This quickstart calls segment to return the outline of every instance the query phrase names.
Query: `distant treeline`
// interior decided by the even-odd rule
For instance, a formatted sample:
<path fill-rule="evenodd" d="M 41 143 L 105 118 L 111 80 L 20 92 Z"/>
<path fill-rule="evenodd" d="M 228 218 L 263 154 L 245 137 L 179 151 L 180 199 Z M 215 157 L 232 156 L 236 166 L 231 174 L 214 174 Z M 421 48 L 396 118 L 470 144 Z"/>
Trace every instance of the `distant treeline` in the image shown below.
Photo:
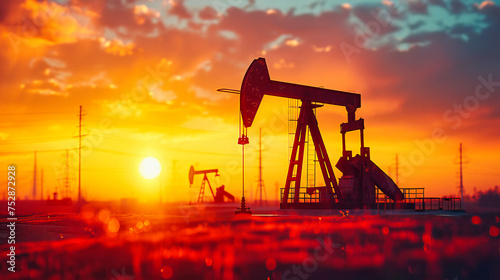
<path fill-rule="evenodd" d="M 472 202 L 476 204 L 480 207 L 489 208 L 500 208 L 500 188 L 497 186 L 493 187 L 495 188 L 491 188 L 485 191 L 476 191 L 475 187 L 473 195 L 464 195 L 464 201 L 467 202 Z"/>
<path fill-rule="evenodd" d="M 496 186 L 492 189 L 490 189 L 484 192 L 480 191 L 474 194 L 472 198 L 477 201 L 478 204 L 482 207 L 499 207 L 500 205 L 500 191 L 498 186 Z"/>

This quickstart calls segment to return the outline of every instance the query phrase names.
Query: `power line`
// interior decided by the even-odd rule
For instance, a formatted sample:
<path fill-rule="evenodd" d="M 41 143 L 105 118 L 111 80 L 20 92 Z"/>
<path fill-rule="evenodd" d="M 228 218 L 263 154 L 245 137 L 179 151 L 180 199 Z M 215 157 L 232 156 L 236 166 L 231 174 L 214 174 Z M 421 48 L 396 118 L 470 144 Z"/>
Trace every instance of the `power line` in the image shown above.
<path fill-rule="evenodd" d="M 221 153 L 193 150 L 189 150 L 176 148 L 172 148 L 168 147 L 169 148 L 161 148 L 163 149 L 171 151 L 181 152 L 188 153 L 205 154 L 209 155 L 228 156 L 240 156 L 237 154 Z M 147 144 L 142 141 L 138 140 L 125 139 L 121 139 L 113 137 L 107 136 L 102 136 L 105 138 L 112 141 L 121 142 L 124 144 L 128 144 L 137 146 L 137 144 L 141 144 L 145 145 Z"/>
<path fill-rule="evenodd" d="M 126 152 L 122 151 L 117 151 L 109 149 L 99 148 L 95 147 L 94 149 L 98 151 L 104 152 L 111 153 L 119 155 L 124 155 L 136 157 L 140 157 L 144 155 L 137 153 Z"/>
<path fill-rule="evenodd" d="M 13 115 L 34 115 L 51 114 L 70 114 L 73 112 L 31 112 L 29 113 L 4 113 L 0 114 L 0 116 Z"/>
<path fill-rule="evenodd" d="M 32 151 L 19 151 L 15 152 L 0 152 L 0 156 L 14 155 L 23 154 L 30 154 L 34 152 Z M 50 150 L 37 150 L 37 153 L 56 152 L 65 151 L 68 149 L 52 149 Z M 74 150 L 78 148 L 72 148 L 74 149 L 69 149 L 70 150 Z"/>
<path fill-rule="evenodd" d="M 60 116 L 56 117 L 57 116 L 51 117 L 35 117 L 29 116 L 29 118 L 25 118 L 22 116 L 14 118 L 1 118 L 0 122 L 7 123 L 13 123 L 32 122 L 36 122 L 55 121 L 69 121 L 69 120 L 65 118 Z"/>
<path fill-rule="evenodd" d="M 52 140 L 61 139 L 71 139 L 71 137 L 52 137 L 48 138 L 42 138 L 28 139 L 24 139 L 14 140 L 10 141 L 0 142 L 0 145 L 11 145 L 22 144 L 35 143 L 44 142 Z"/>

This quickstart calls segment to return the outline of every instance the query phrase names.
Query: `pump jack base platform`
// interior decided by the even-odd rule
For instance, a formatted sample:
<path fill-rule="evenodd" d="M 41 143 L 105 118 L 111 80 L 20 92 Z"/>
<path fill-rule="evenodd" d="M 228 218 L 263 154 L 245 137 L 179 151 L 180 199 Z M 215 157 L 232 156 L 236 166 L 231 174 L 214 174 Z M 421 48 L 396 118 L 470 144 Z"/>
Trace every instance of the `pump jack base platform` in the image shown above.
<path fill-rule="evenodd" d="M 251 208 L 241 209 L 243 208 L 237 208 L 237 211 L 236 209 L 235 214 L 240 215 L 238 214 L 243 214 L 252 215 L 252 213 L 249 209 Z"/>
<path fill-rule="evenodd" d="M 324 210 L 331 209 L 339 209 L 337 210 L 346 209 L 378 209 L 383 210 L 406 209 L 415 209 L 415 203 L 385 203 L 363 204 L 352 202 L 331 203 L 327 202 L 321 203 L 296 203 L 298 204 L 290 203 L 285 204 L 280 202 L 280 209 L 320 209 Z"/>
<path fill-rule="evenodd" d="M 240 208 L 237 208 L 236 212 L 235 210 L 235 214 L 239 215 L 240 214 L 244 214 L 251 215 L 252 213 L 249 207 L 246 207 L 245 199 L 243 196 L 241 200 L 241 204 Z"/>

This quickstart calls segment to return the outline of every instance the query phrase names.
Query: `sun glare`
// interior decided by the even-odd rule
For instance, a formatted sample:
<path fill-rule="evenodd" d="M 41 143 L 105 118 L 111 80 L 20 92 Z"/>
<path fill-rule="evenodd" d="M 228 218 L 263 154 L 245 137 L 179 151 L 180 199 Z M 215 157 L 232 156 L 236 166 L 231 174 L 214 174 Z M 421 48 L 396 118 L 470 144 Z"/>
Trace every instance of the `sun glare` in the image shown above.
<path fill-rule="evenodd" d="M 139 173 L 146 179 L 155 179 L 160 174 L 161 170 L 161 165 L 158 159 L 157 159 L 153 157 L 146 157 L 140 162 L 139 167 Z"/>

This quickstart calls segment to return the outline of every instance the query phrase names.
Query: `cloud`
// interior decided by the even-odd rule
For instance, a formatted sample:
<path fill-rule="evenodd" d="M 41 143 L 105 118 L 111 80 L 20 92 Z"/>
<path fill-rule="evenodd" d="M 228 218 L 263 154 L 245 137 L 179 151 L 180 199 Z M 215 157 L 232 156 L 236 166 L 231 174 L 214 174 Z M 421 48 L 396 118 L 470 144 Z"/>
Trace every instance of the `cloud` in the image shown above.
<path fill-rule="evenodd" d="M 429 1 L 431 4 L 443 7 L 446 7 L 446 5 L 444 1 L 445 0 L 429 0 Z"/>
<path fill-rule="evenodd" d="M 170 0 L 169 2 L 171 5 L 169 9 L 168 8 L 168 13 L 176 16 L 182 19 L 190 19 L 192 18 L 192 14 L 188 11 L 184 4 L 184 0 Z"/>
<path fill-rule="evenodd" d="M 212 7 L 208 6 L 204 7 L 199 13 L 199 17 L 204 20 L 213 20 L 218 18 L 217 13 Z"/>
<path fill-rule="evenodd" d="M 16 9 L 19 4 L 19 2 L 13 1 L 0 1 L 0 23 L 5 23 L 6 21 L 9 17 Z"/>
<path fill-rule="evenodd" d="M 177 98 L 177 94 L 176 96 L 175 92 L 169 90 L 165 91 L 162 90 L 158 87 L 152 87 L 150 90 L 150 94 L 153 99 L 159 102 L 164 102 L 168 104 L 171 104 L 172 101 Z"/>
<path fill-rule="evenodd" d="M 3 17 L 3 26 L 8 28 L 8 35 L 13 47 L 16 48 L 17 53 L 20 44 L 27 45 L 34 48 L 57 44 L 74 42 L 82 38 L 92 37 L 96 32 L 82 23 L 77 19 L 81 16 L 81 20 L 85 17 L 76 10 L 66 6 L 60 5 L 58 3 L 46 1 L 40 2 L 33 0 L 27 0 L 16 7 L 9 5 L 3 8 L 9 9 Z"/>
<path fill-rule="evenodd" d="M 144 35 L 153 33 L 159 27 L 158 18 L 160 13 L 154 9 L 148 7 L 144 5 L 137 5 L 133 2 L 129 1 L 129 3 L 123 4 L 121 0 L 109 0 L 105 1 L 77 1 L 72 4 L 77 5 L 80 9 L 85 10 L 96 16 L 90 19 L 93 25 L 95 25 L 97 30 L 102 31 L 102 29 L 106 29 L 120 35 L 123 38 L 132 38 L 139 34 Z"/>
<path fill-rule="evenodd" d="M 428 10 L 427 9 L 427 5 L 426 1 L 422 0 L 410 0 L 408 1 L 409 9 L 410 11 L 417 14 L 427 14 Z"/>
<path fill-rule="evenodd" d="M 107 40 L 103 38 L 99 38 L 102 43 L 103 47 L 107 53 L 110 53 L 116 55 L 123 56 L 130 55 L 132 54 L 135 47 L 134 43 L 133 42 L 125 43 L 119 39 Z"/>
<path fill-rule="evenodd" d="M 458 0 L 452 0 L 450 4 L 451 12 L 453 14 L 460 14 L 464 12 L 467 8 L 465 4 Z"/>
<path fill-rule="evenodd" d="M 492 1 L 484 1 L 477 7 L 480 9 L 482 9 L 488 6 L 493 6 L 496 4 Z"/>

